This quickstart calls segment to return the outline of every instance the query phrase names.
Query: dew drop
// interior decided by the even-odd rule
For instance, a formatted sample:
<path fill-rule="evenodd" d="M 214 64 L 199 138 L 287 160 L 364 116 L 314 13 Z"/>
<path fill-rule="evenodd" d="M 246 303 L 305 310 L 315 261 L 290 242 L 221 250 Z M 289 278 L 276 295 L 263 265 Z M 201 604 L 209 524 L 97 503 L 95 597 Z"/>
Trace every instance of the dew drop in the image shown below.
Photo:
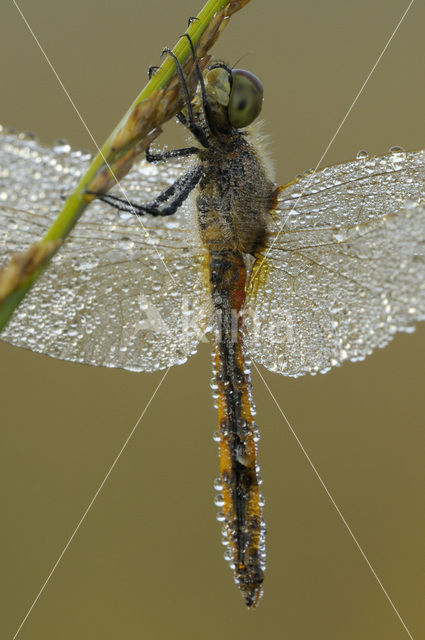
<path fill-rule="evenodd" d="M 227 549 L 224 554 L 224 558 L 227 562 L 231 562 L 233 559 L 233 554 L 231 549 Z"/>
<path fill-rule="evenodd" d="M 223 489 L 223 485 L 222 481 L 220 477 L 219 477 L 215 479 L 213 484 L 214 490 L 219 491 L 220 491 Z"/>
<path fill-rule="evenodd" d="M 359 150 L 356 156 L 357 159 L 363 159 L 368 157 L 369 156 L 368 152 L 364 150 Z"/>
<path fill-rule="evenodd" d="M 63 139 L 57 139 L 53 144 L 53 150 L 57 153 L 68 153 L 71 151 L 71 147 L 67 141 Z"/>
<path fill-rule="evenodd" d="M 222 507 L 224 504 L 224 498 L 222 494 L 217 494 L 214 499 L 214 504 L 219 507 Z"/>
<path fill-rule="evenodd" d="M 403 147 L 399 146 L 392 146 L 389 150 L 389 152 L 394 154 L 397 153 L 405 153 L 405 149 Z"/>

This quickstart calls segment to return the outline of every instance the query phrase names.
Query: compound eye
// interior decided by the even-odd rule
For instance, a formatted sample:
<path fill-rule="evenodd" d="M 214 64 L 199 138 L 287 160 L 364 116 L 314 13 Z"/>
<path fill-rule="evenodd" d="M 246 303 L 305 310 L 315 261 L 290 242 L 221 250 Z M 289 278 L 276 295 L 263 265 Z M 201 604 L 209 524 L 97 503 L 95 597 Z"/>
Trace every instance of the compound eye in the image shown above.
<path fill-rule="evenodd" d="M 228 115 L 229 121 L 233 127 L 240 128 L 248 127 L 259 114 L 261 110 L 263 98 L 263 88 L 259 79 L 253 74 L 245 70 L 235 68 L 232 72 L 232 85 L 228 109 Z"/>

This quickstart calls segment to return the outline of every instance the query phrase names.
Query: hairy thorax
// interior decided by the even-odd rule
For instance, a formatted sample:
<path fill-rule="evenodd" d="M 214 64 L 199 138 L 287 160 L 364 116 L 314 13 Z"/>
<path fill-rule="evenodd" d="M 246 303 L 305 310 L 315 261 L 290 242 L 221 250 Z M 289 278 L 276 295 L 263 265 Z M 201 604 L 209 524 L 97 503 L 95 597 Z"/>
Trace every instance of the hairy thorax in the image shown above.
<path fill-rule="evenodd" d="M 273 184 L 267 176 L 264 168 L 254 148 L 249 144 L 241 133 L 235 131 L 223 141 L 217 139 L 214 145 L 200 153 L 200 157 L 203 168 L 197 201 L 201 237 L 204 244 L 210 251 L 236 251 L 252 255 L 265 244 L 266 226 L 265 216 L 271 207 L 273 192 Z"/>

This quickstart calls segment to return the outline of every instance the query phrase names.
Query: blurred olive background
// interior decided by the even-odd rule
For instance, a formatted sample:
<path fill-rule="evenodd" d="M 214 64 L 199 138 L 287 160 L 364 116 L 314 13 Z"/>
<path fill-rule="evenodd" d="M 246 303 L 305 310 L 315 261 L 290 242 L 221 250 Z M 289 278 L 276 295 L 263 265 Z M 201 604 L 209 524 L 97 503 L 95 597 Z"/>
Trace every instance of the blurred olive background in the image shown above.
<path fill-rule="evenodd" d="M 211 366 L 209 348 L 205 345 L 186 365 L 171 370 L 19 635 L 24 639 L 204 638 L 316 640 L 401 640 L 408 637 L 258 375 L 254 374 L 254 389 L 261 432 L 260 453 L 268 530 L 268 564 L 264 596 L 256 612 L 247 612 L 223 558 L 212 483 L 218 469 L 216 446 L 212 439 L 216 419 L 210 395 Z M 0 637 L 12 637 L 163 374 L 141 374 L 70 364 L 0 344 L 1 375 L 1 596 Z M 412 335 L 398 334 L 392 343 L 360 364 L 348 364 L 325 375 L 292 380 L 263 371 L 264 376 L 415 639 L 423 635 L 423 536 L 424 366 L 425 326 Z M 233 64 L 243 55 L 241 64 L 261 76 L 265 92 L 264 113 L 280 183 L 316 165 L 409 2 L 396 0 L 253 1 L 231 21 L 214 48 L 215 55 Z M 145 82 L 147 66 L 157 63 L 162 46 L 173 45 L 186 26 L 186 19 L 199 11 L 202 0 L 101 2 L 97 0 L 21 0 L 19 5 L 96 140 L 101 144 Z M 414 149 L 425 147 L 425 50 L 423 45 L 424 5 L 415 2 L 322 163 L 352 160 L 360 149 L 383 154 L 392 144 Z M 74 147 L 93 149 L 92 142 L 11 1 L 3 4 L 0 17 L 1 121 L 20 130 L 34 130 L 45 143 L 66 137 Z M 174 147 L 185 139 L 176 123 L 169 123 L 161 140 Z"/>

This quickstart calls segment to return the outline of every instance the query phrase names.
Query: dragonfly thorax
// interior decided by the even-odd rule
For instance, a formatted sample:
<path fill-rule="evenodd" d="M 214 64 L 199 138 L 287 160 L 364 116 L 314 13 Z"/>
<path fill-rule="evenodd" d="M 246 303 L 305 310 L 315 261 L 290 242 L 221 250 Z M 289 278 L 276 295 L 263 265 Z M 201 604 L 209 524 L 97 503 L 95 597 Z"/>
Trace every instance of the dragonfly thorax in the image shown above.
<path fill-rule="evenodd" d="M 199 154 L 203 168 L 197 201 L 201 238 L 207 249 L 215 251 L 235 251 L 253 255 L 264 246 L 266 238 L 266 216 L 272 205 L 274 186 L 254 148 L 238 130 L 232 130 L 228 137 L 228 146 L 214 145 Z"/>

